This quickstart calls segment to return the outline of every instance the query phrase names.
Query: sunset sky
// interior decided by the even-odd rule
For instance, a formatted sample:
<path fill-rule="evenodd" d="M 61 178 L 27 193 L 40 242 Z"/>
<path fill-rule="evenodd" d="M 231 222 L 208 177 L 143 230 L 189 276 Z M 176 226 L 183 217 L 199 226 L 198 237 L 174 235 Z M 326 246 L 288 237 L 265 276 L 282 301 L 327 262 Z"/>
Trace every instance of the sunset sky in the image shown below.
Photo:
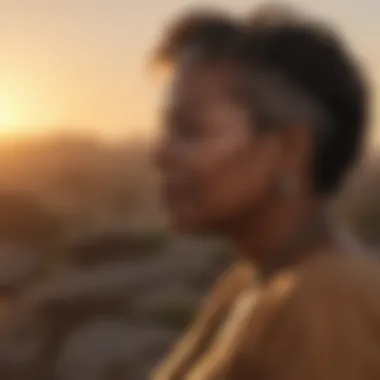
<path fill-rule="evenodd" d="M 31 132 L 59 128 L 75 128 L 82 131 L 103 132 L 110 135 L 140 131 L 150 131 L 156 125 L 159 88 L 148 74 L 146 65 L 147 55 L 168 19 L 182 10 L 200 3 L 224 7 L 236 12 L 245 12 L 262 3 L 254 0 L 215 0 L 210 2 L 186 0 L 0 0 L 0 131 Z M 375 83 L 375 91 L 380 85 L 380 51 L 379 47 L 380 27 L 380 0 L 306 0 L 290 2 L 332 19 L 350 39 L 367 64 Z"/>

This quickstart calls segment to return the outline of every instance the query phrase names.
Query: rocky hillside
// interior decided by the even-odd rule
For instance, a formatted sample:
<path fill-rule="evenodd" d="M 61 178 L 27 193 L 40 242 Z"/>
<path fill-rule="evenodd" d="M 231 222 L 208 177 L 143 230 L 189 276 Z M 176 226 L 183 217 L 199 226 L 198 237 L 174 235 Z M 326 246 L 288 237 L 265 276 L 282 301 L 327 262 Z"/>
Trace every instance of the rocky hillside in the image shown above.
<path fill-rule="evenodd" d="M 98 251 L 102 246 L 103 237 L 96 245 L 93 237 L 88 244 L 82 242 L 73 250 L 75 256 L 65 270 L 51 279 L 46 279 L 6 300 L 8 310 L 3 316 L 3 329 L 0 341 L 0 378 L 16 380 L 59 380 L 110 380 L 127 379 L 136 380 L 145 379 L 151 368 L 171 346 L 196 310 L 206 290 L 228 262 L 229 256 L 226 250 L 212 243 L 198 242 L 187 239 L 170 239 L 160 245 L 140 247 L 140 255 L 136 254 L 137 246 L 124 237 L 124 244 L 134 249 L 126 248 L 121 255 L 122 237 L 108 236 L 105 241 L 114 242 L 114 249 L 101 256 Z M 12 279 L 8 277 L 8 289 L 12 284 Z M 91 260 L 87 259 L 92 250 L 94 256 Z M 17 283 L 19 277 L 13 276 Z M 35 270 L 31 264 L 30 271 Z"/>

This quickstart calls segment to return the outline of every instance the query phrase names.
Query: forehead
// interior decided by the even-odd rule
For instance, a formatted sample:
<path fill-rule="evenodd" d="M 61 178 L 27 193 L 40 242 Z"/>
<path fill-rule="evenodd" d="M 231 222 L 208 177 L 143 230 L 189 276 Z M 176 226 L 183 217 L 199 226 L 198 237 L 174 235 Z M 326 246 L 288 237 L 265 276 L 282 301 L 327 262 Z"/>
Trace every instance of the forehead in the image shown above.
<path fill-rule="evenodd" d="M 185 105 L 213 103 L 217 101 L 225 101 L 230 97 L 232 88 L 236 82 L 236 70 L 230 66 L 223 64 L 196 64 L 188 66 L 182 66 L 177 68 L 174 72 L 168 95 L 171 105 Z"/>

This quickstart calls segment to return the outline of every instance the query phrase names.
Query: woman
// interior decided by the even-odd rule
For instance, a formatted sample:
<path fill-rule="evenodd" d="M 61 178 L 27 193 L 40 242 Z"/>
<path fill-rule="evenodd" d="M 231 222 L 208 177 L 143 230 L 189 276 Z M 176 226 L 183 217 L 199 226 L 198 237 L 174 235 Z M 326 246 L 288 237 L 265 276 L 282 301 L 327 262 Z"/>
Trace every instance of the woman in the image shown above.
<path fill-rule="evenodd" d="M 175 227 L 182 232 L 223 235 L 234 243 L 239 259 L 218 282 L 195 321 L 173 352 L 152 375 L 153 380 L 319 380 L 380 379 L 380 271 L 376 261 L 355 249 L 342 238 L 328 211 L 328 203 L 341 187 L 345 175 L 357 159 L 366 130 L 368 107 L 367 87 L 356 59 L 340 39 L 323 22 L 280 13 L 258 14 L 249 21 L 239 21 L 222 14 L 193 14 L 181 20 L 170 30 L 159 49 L 159 60 L 171 66 L 173 75 L 165 113 L 165 137 L 159 151 L 158 162 L 164 177 L 164 191 Z"/>

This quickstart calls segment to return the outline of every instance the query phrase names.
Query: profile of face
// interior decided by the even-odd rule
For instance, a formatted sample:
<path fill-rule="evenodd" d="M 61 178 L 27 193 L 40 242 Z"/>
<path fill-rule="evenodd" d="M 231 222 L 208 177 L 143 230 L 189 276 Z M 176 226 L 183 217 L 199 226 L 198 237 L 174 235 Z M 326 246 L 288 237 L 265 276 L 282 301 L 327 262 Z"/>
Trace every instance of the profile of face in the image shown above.
<path fill-rule="evenodd" d="M 290 170 L 296 172 L 297 162 L 302 162 L 306 151 L 304 142 L 294 144 L 297 139 L 292 138 L 293 144 L 287 144 L 287 137 L 278 133 L 258 133 L 252 123 L 248 108 L 231 97 L 231 87 L 236 79 L 236 71 L 224 65 L 212 65 L 200 64 L 179 68 L 175 73 L 164 110 L 163 137 L 158 148 L 158 165 L 162 175 L 163 194 L 175 228 L 183 232 L 200 233 L 219 233 L 237 226 L 244 218 L 258 216 L 275 195 L 277 183 L 283 173 Z"/>

